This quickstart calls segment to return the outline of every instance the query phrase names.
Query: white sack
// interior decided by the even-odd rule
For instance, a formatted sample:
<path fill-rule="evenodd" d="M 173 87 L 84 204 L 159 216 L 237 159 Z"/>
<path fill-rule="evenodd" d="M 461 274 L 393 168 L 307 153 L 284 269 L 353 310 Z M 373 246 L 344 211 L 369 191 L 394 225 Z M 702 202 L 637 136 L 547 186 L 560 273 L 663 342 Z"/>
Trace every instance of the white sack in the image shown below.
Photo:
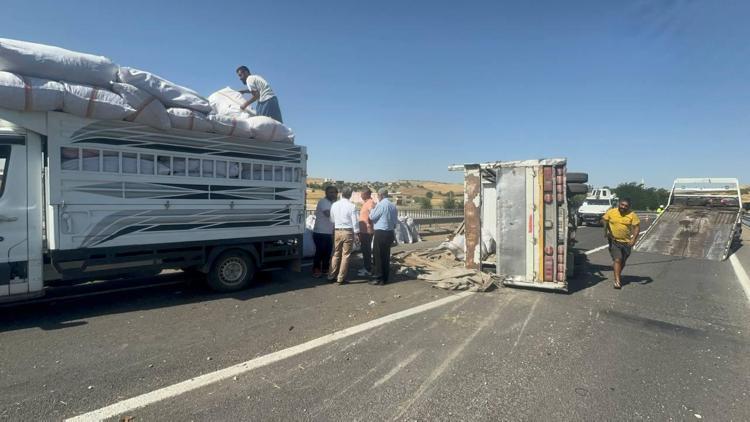
<path fill-rule="evenodd" d="M 406 217 L 398 217 L 398 220 L 394 229 L 395 238 L 398 244 L 412 243 L 411 235 L 408 228 L 406 224 Z"/>
<path fill-rule="evenodd" d="M 394 231 L 394 234 L 398 243 L 400 244 L 407 243 L 415 243 L 421 241 L 418 231 L 418 227 L 414 222 L 413 218 L 409 217 L 398 217 L 398 221 Z"/>
<path fill-rule="evenodd" d="M 208 100 L 212 108 L 212 113 L 215 114 L 236 117 L 250 117 L 255 116 L 255 112 L 248 107 L 243 110 L 242 107 L 248 100 L 240 92 L 227 87 L 215 92 L 208 97 Z"/>
<path fill-rule="evenodd" d="M 208 101 L 196 92 L 188 88 L 176 84 L 149 72 L 127 67 L 120 67 L 118 74 L 118 78 L 119 82 L 130 84 L 142 89 L 155 96 L 167 107 L 185 108 L 205 113 L 211 113 L 211 107 Z"/>
<path fill-rule="evenodd" d="M 129 106 L 122 97 L 115 93 L 104 89 L 91 87 L 89 86 L 64 83 L 65 90 L 63 100 L 63 111 L 70 114 L 88 118 L 106 120 L 122 120 L 135 112 L 135 109 Z"/>
<path fill-rule="evenodd" d="M 491 254 L 495 253 L 496 243 L 492 233 L 487 228 L 482 228 L 481 233 L 481 250 L 480 248 L 481 255 L 481 259 L 484 260 Z"/>
<path fill-rule="evenodd" d="M 457 259 L 463 261 L 465 258 L 465 237 L 463 234 L 455 235 L 451 241 L 442 242 L 438 248 L 444 248 L 449 250 L 455 255 Z"/>
<path fill-rule="evenodd" d="M 191 110 L 183 108 L 168 108 L 167 112 L 170 119 L 172 127 L 179 129 L 203 132 L 210 132 L 213 128 L 211 122 L 209 122 L 204 114 Z"/>
<path fill-rule="evenodd" d="M 162 130 L 167 130 L 171 128 L 171 123 L 170 118 L 163 104 L 153 95 L 132 85 L 121 83 L 112 83 L 112 90 L 123 97 L 130 106 L 135 109 L 135 113 L 128 117 L 127 120 L 147 125 Z"/>
<path fill-rule="evenodd" d="M 105 57 L 72 51 L 57 47 L 41 44 L 0 38 L 0 71 L 5 71 L 42 78 L 67 81 L 78 83 L 105 87 L 116 78 L 117 66 L 109 59 Z"/>
<path fill-rule="evenodd" d="M 414 243 L 422 241 L 419 235 L 419 226 L 414 222 L 413 218 L 409 217 L 407 217 L 406 222 L 407 226 L 409 229 L 411 236 L 412 240 Z"/>
<path fill-rule="evenodd" d="M 316 250 L 316 248 L 313 237 L 313 232 L 315 221 L 315 215 L 311 215 L 306 218 L 305 226 L 305 230 L 303 236 L 303 257 L 314 257 Z"/>
<path fill-rule="evenodd" d="M 213 131 L 223 135 L 240 137 L 244 138 L 248 138 L 252 137 L 252 129 L 249 125 L 246 119 L 238 119 L 230 116 L 218 115 L 213 114 L 208 116 L 208 119 L 212 125 Z"/>
<path fill-rule="evenodd" d="M 266 116 L 257 116 L 246 119 L 252 129 L 252 137 L 261 141 L 273 141 L 271 142 L 284 141 L 293 142 L 294 138 L 294 134 L 292 130 L 278 121 Z"/>
<path fill-rule="evenodd" d="M 246 118 L 235 118 L 230 116 L 218 115 L 211 115 L 207 118 L 212 122 L 214 131 L 224 135 L 255 139 L 261 141 L 282 141 L 293 142 L 294 136 L 293 132 L 287 127 L 272 118 L 264 116 L 258 116 Z"/>
<path fill-rule="evenodd" d="M 52 111 L 61 109 L 63 104 L 63 97 L 64 89 L 63 85 L 57 82 L 44 79 L 20 76 L 9 72 L 0 72 L 0 107 L 20 111 Z"/>

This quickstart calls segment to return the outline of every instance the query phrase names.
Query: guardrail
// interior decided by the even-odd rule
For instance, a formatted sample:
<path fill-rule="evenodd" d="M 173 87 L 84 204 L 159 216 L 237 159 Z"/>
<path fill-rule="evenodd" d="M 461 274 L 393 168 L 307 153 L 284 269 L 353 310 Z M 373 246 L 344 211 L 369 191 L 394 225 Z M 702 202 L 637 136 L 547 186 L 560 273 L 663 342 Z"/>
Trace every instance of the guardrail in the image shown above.
<path fill-rule="evenodd" d="M 742 217 L 742 223 L 750 227 L 750 215 L 746 215 Z"/>
<path fill-rule="evenodd" d="M 414 218 L 413 219 L 414 223 L 418 225 L 448 224 L 456 223 L 460 223 L 464 220 L 464 216 L 463 215 L 459 216 L 439 217 Z"/>
<path fill-rule="evenodd" d="M 451 218 L 461 218 L 457 221 L 463 220 L 463 209 L 421 209 L 399 208 L 398 211 L 400 217 L 410 217 L 416 220 L 430 219 Z M 306 209 L 306 217 L 314 214 L 315 209 Z"/>

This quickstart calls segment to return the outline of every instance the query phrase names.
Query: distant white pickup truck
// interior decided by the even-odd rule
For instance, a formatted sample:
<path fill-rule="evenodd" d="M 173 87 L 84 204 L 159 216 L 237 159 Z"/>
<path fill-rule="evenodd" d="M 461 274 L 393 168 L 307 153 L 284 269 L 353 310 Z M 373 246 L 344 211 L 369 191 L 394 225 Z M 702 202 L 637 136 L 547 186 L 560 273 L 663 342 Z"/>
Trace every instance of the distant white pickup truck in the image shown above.
<path fill-rule="evenodd" d="M 601 189 L 594 189 L 586 198 L 582 204 L 578 209 L 576 215 L 576 225 L 597 225 L 601 224 L 601 219 L 606 212 L 617 205 L 617 198 L 612 191 L 606 187 Z"/>

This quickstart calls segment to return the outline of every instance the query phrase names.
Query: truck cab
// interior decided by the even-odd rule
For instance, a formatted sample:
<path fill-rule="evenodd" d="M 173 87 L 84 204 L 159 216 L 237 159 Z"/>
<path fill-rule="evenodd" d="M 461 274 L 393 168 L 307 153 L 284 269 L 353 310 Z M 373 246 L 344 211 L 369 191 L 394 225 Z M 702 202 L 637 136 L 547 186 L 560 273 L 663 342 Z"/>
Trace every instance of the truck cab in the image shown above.
<path fill-rule="evenodd" d="M 576 214 L 577 220 L 577 225 L 599 225 L 602 217 L 607 211 L 617 205 L 617 198 L 609 188 L 602 188 L 600 189 L 594 189 L 586 198 L 583 203 L 579 208 Z"/>

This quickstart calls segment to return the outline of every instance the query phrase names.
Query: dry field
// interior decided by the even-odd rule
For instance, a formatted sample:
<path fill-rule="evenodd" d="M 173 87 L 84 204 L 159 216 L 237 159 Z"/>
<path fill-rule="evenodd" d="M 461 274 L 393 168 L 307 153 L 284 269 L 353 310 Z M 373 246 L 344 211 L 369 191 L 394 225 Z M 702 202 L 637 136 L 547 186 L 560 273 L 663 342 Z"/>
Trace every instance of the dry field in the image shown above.
<path fill-rule="evenodd" d="M 463 195 L 463 184 L 459 183 L 447 183 L 434 181 L 414 180 L 400 180 L 391 182 L 397 184 L 394 190 L 398 192 L 404 197 L 410 198 L 421 197 L 426 197 L 427 192 L 433 192 L 433 197 L 431 201 L 434 208 L 442 208 L 442 203 L 449 191 L 453 192 L 456 198 L 461 199 Z M 310 184 L 322 184 L 324 179 L 320 178 L 308 177 L 307 182 L 308 186 L 306 194 L 306 203 L 308 209 L 315 207 L 317 203 L 324 195 L 323 189 L 314 189 L 310 188 Z"/>

